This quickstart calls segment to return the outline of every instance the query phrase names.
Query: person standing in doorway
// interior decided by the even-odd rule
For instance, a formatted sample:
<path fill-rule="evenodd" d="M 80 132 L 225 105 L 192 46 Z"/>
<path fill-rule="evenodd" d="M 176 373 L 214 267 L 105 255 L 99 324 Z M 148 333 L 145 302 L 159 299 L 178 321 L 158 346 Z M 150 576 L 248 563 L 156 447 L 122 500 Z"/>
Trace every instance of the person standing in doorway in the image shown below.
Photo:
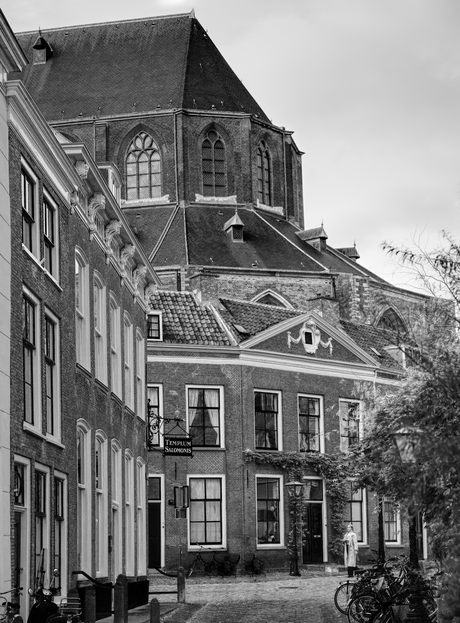
<path fill-rule="evenodd" d="M 353 525 L 351 523 L 347 525 L 347 530 L 343 538 L 344 546 L 344 563 L 347 568 L 348 572 L 348 577 L 353 577 L 355 571 L 357 567 L 358 548 L 358 544 L 357 537 L 353 529 Z"/>

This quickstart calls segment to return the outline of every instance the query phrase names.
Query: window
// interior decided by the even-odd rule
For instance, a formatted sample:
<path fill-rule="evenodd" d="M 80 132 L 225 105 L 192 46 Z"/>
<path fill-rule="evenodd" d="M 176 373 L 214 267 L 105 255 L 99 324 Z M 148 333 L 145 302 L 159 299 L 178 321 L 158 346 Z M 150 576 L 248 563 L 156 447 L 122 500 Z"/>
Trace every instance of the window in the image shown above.
<path fill-rule="evenodd" d="M 223 518 L 223 477 L 195 477 L 189 476 L 189 491 L 190 495 L 189 510 L 189 524 L 190 546 L 202 545 L 211 546 L 225 546 Z"/>
<path fill-rule="evenodd" d="M 137 551 L 137 574 L 142 576 L 146 574 L 146 498 L 146 478 L 145 463 L 139 458 L 136 465 L 137 469 L 137 530 L 138 532 L 136 541 Z"/>
<path fill-rule="evenodd" d="M 223 447 L 222 406 L 222 388 L 216 387 L 208 387 L 204 388 L 192 387 L 188 387 L 187 391 L 188 405 L 187 403 L 188 423 L 188 430 L 193 439 L 193 445 L 197 447 Z"/>
<path fill-rule="evenodd" d="M 144 338 L 138 329 L 136 332 L 136 388 L 137 410 L 137 414 L 140 418 L 145 419 L 145 343 Z"/>
<path fill-rule="evenodd" d="M 269 392 L 255 391 L 255 440 L 257 449 L 272 450 L 281 450 L 281 443 L 280 426 L 281 422 L 280 413 L 280 392 Z"/>
<path fill-rule="evenodd" d="M 163 338 L 162 333 L 162 317 L 161 313 L 148 314 L 147 325 L 147 339 L 159 340 L 160 342 Z"/>
<path fill-rule="evenodd" d="M 91 569 L 91 490 L 91 441 L 90 430 L 86 422 L 80 420 L 77 429 L 77 478 L 78 486 L 77 509 L 77 521 L 78 519 L 77 533 L 78 569 Z"/>
<path fill-rule="evenodd" d="M 258 198 L 259 202 L 265 205 L 272 205 L 271 194 L 271 176 L 270 155 L 267 146 L 263 140 L 259 145 L 257 151 L 257 168 L 258 190 Z"/>
<path fill-rule="evenodd" d="M 282 510 L 282 481 L 280 476 L 256 476 L 257 502 L 257 542 L 258 546 L 266 546 L 270 547 L 282 544 L 283 532 L 284 532 L 282 524 L 283 517 Z"/>
<path fill-rule="evenodd" d="M 44 358 L 45 368 L 46 416 L 46 433 L 51 436 L 60 439 L 60 376 L 59 353 L 59 327 L 58 320 L 47 309 L 45 312 L 45 354 Z"/>
<path fill-rule="evenodd" d="M 35 578 L 39 579 L 42 586 L 48 569 L 48 555 L 49 551 L 48 544 L 49 534 L 47 510 L 48 506 L 48 473 L 36 470 L 35 473 L 35 503 L 34 507 L 35 511 Z"/>
<path fill-rule="evenodd" d="M 385 543 L 396 544 L 400 544 L 400 517 L 399 510 L 395 502 L 388 500 L 383 500 L 383 512 L 384 534 Z"/>
<path fill-rule="evenodd" d="M 112 531 L 110 541 L 110 545 L 112 560 L 112 574 L 115 579 L 123 571 L 122 564 L 122 551 L 123 545 L 122 520 L 121 516 L 122 510 L 122 456 L 120 444 L 115 440 L 113 440 L 111 450 L 112 463 L 111 464 L 111 484 L 112 506 Z"/>
<path fill-rule="evenodd" d="M 106 292 L 105 287 L 99 277 L 95 276 L 93 285 L 94 303 L 94 339 L 95 361 L 95 375 L 102 383 L 107 384 L 107 349 L 106 338 L 107 334 L 106 325 Z"/>
<path fill-rule="evenodd" d="M 113 393 L 120 397 L 122 396 L 121 360 L 121 335 L 120 312 L 120 308 L 115 298 L 111 294 L 110 299 L 110 325 L 111 379 L 111 389 Z"/>
<path fill-rule="evenodd" d="M 135 541 L 134 508 L 134 476 L 133 457 L 131 451 L 125 451 L 125 543 L 126 559 L 125 564 L 127 576 L 134 576 L 134 563 Z"/>
<path fill-rule="evenodd" d="M 107 468 L 107 444 L 105 435 L 101 431 L 96 432 L 95 449 L 95 490 L 96 494 L 95 509 L 95 533 L 96 575 L 100 577 L 107 575 L 108 564 L 107 555 L 107 483 L 108 479 Z"/>
<path fill-rule="evenodd" d="M 89 268 L 88 263 L 82 254 L 77 249 L 75 257 L 75 301 L 76 323 L 76 359 L 79 364 L 89 370 L 90 368 L 90 346 L 89 303 Z"/>
<path fill-rule="evenodd" d="M 133 326 L 129 317 L 125 312 L 124 319 L 124 366 L 125 398 L 125 405 L 134 410 L 134 377 L 133 354 Z"/>
<path fill-rule="evenodd" d="M 362 488 L 356 489 L 351 481 L 348 485 L 348 499 L 346 503 L 344 517 L 344 529 L 349 523 L 353 524 L 355 534 L 356 533 L 358 542 L 363 543 L 367 542 L 367 532 L 365 506 L 365 490 Z"/>
<path fill-rule="evenodd" d="M 30 548 L 23 545 L 32 543 L 31 532 L 31 496 L 30 461 L 20 456 L 14 455 L 14 486 L 13 490 L 14 500 L 14 522 L 12 532 L 12 560 L 14 572 L 13 581 L 13 586 L 18 587 L 31 585 L 30 576 L 30 569 L 31 565 L 30 556 Z M 21 605 L 25 605 L 25 599 L 20 599 Z"/>
<path fill-rule="evenodd" d="M 322 398 L 317 396 L 299 395 L 298 400 L 299 424 L 299 446 L 301 452 L 324 451 L 322 445 Z"/>
<path fill-rule="evenodd" d="M 33 254 L 37 256 L 37 245 L 36 212 L 36 186 L 37 180 L 28 167 L 23 163 L 21 174 L 21 188 L 22 210 L 22 241 L 25 247 Z"/>
<path fill-rule="evenodd" d="M 40 352 L 39 347 L 40 341 L 39 334 L 39 307 L 37 299 L 28 291 L 24 290 L 23 297 L 23 381 L 24 403 L 24 421 L 32 426 L 40 427 Z"/>
<path fill-rule="evenodd" d="M 127 201 L 134 200 L 161 197 L 161 162 L 159 150 L 151 136 L 144 132 L 140 132 L 133 140 L 129 146 L 127 151 L 126 162 L 126 175 Z"/>
<path fill-rule="evenodd" d="M 163 415 L 162 392 L 162 386 L 150 386 L 147 388 L 148 406 L 149 411 L 148 422 L 148 446 L 158 446 L 162 445 L 162 433 L 161 426 Z"/>
<path fill-rule="evenodd" d="M 203 195 L 208 196 L 223 197 L 228 195 L 227 189 L 226 168 L 226 159 L 225 146 L 223 141 L 219 134 L 214 130 L 210 130 L 203 141 L 202 146 L 202 164 L 203 186 Z"/>
<path fill-rule="evenodd" d="M 361 428 L 360 417 L 361 405 L 359 401 L 341 400 L 339 402 L 340 430 L 340 448 L 342 451 L 346 451 L 358 445 L 360 438 L 360 426 Z"/>
<path fill-rule="evenodd" d="M 58 274 L 58 252 L 57 239 L 58 233 L 57 208 L 44 189 L 43 210 L 44 244 L 44 267 L 53 277 L 57 278 Z"/>
<path fill-rule="evenodd" d="M 54 553 L 54 559 L 53 568 L 58 570 L 58 575 L 54 584 L 61 589 L 61 594 L 66 594 L 65 586 L 62 585 L 66 583 L 66 575 L 65 571 L 66 567 L 66 509 L 67 505 L 66 498 L 66 482 L 64 474 L 57 477 L 55 471 L 53 508 L 54 514 L 54 545 L 53 549 Z"/>

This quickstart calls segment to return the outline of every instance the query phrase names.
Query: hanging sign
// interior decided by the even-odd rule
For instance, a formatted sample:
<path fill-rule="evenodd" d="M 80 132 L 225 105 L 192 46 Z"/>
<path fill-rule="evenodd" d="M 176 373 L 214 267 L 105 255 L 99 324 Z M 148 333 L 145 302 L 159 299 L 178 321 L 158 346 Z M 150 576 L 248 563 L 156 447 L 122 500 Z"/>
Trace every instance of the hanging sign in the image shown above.
<path fill-rule="evenodd" d="M 186 437 L 182 436 L 178 436 L 174 437 L 170 436 L 164 436 L 164 455 L 187 456 L 193 457 L 192 437 L 188 436 Z"/>

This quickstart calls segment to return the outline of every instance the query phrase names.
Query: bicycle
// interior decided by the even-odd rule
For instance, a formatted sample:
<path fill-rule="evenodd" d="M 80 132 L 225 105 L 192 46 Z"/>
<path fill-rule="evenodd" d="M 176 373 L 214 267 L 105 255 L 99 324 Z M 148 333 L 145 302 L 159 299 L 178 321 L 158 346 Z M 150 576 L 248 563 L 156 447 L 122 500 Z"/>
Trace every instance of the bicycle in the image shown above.
<path fill-rule="evenodd" d="M 215 553 L 214 551 L 209 559 L 204 558 L 202 554 L 203 550 L 199 550 L 196 555 L 186 572 L 186 579 L 191 577 L 198 565 L 203 565 L 204 570 L 207 575 L 213 574 L 215 566 L 214 557 Z"/>
<path fill-rule="evenodd" d="M 15 602 L 10 602 L 7 598 L 3 597 L 9 593 L 13 595 L 17 596 L 21 595 L 20 591 L 23 589 L 21 588 L 18 589 L 14 588 L 7 591 L 0 593 L 0 623 L 23 623 L 23 619 L 19 613 L 19 603 Z"/>
<path fill-rule="evenodd" d="M 221 554 L 220 559 L 218 554 L 214 552 L 212 563 L 213 563 L 213 569 L 212 571 L 214 575 L 220 575 L 225 576 L 236 575 L 236 569 L 240 559 L 240 555 L 232 555 L 227 553 Z"/>
<path fill-rule="evenodd" d="M 246 573 L 250 575 L 257 575 L 266 574 L 268 569 L 267 564 L 263 559 L 257 558 L 256 554 L 253 554 L 251 560 L 244 560 L 244 565 Z"/>

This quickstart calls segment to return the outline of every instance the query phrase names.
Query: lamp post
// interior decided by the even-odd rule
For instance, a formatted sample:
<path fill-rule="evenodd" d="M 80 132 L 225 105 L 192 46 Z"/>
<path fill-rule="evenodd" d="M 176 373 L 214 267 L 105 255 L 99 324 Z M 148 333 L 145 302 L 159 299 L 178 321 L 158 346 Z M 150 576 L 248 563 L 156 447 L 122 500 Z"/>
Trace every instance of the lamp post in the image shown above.
<path fill-rule="evenodd" d="M 301 574 L 299 570 L 299 561 L 297 537 L 297 524 L 298 502 L 302 493 L 303 483 L 296 481 L 292 481 L 285 484 L 294 504 L 294 519 L 293 523 L 294 541 L 294 545 L 291 557 L 290 568 L 290 576 L 300 576 Z"/>

